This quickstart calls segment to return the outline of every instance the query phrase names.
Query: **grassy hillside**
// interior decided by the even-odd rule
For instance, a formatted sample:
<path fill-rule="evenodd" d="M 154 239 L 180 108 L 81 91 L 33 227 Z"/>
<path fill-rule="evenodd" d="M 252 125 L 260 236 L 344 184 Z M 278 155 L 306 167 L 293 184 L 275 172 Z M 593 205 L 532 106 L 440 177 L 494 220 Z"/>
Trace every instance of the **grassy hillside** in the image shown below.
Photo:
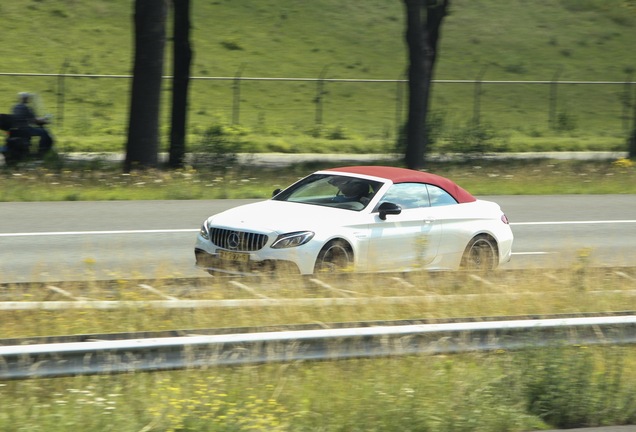
<path fill-rule="evenodd" d="M 327 82 L 323 88 L 321 112 L 316 102 L 318 87 L 315 81 L 243 81 L 238 89 L 231 79 L 202 79 L 208 77 L 318 78 L 322 74 L 332 80 L 395 80 L 403 78 L 407 62 L 403 39 L 404 13 L 401 0 L 368 0 L 364 2 L 271 0 L 192 0 L 194 58 L 190 118 L 190 143 L 195 146 L 209 126 L 239 122 L 244 150 L 307 151 L 379 151 L 391 149 L 404 116 L 405 88 L 394 82 Z M 636 68 L 633 48 L 636 37 L 636 2 L 632 0 L 548 0 L 534 3 L 523 0 L 455 0 L 443 26 L 436 80 L 473 80 L 481 75 L 484 80 L 549 81 L 557 75 L 562 81 L 633 81 Z M 21 0 L 0 5 L 6 28 L 3 39 L 1 73 L 14 73 L 127 75 L 131 70 L 133 0 L 86 2 L 77 0 Z M 636 91 L 623 84 L 559 85 L 553 109 L 550 104 L 550 85 L 484 84 L 478 103 L 483 138 L 489 145 L 511 150 L 532 149 L 623 149 L 631 111 L 630 105 Z M 125 137 L 130 80 L 126 79 L 0 76 L 0 98 L 8 111 L 17 91 L 28 90 L 41 95 L 40 109 L 57 115 L 54 127 L 60 150 L 121 150 Z M 474 85 L 440 83 L 434 87 L 433 104 L 440 136 L 438 147 L 472 145 L 467 125 L 476 111 Z M 166 81 L 164 98 L 168 106 L 170 84 Z M 171 74 L 168 50 L 165 74 Z"/>

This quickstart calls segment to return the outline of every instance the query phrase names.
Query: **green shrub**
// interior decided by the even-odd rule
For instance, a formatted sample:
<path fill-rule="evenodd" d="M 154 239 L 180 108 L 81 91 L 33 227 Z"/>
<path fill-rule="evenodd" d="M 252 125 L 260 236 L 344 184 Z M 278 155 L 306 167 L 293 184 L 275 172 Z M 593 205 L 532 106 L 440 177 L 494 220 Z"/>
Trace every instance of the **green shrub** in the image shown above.
<path fill-rule="evenodd" d="M 497 137 L 493 127 L 487 124 L 477 124 L 470 122 L 463 127 L 457 130 L 448 137 L 448 141 L 447 150 L 453 153 L 463 154 L 468 156 L 479 155 L 490 152 L 505 150 L 505 146 L 498 145 L 493 142 Z"/>
<path fill-rule="evenodd" d="M 557 116 L 555 128 L 557 131 L 564 132 L 570 132 L 576 129 L 577 127 L 576 117 L 566 112 L 560 112 Z"/>
<path fill-rule="evenodd" d="M 345 140 L 350 138 L 349 135 L 344 127 L 340 126 L 335 126 L 328 131 L 327 130 L 326 136 L 328 139 L 333 140 Z"/>
<path fill-rule="evenodd" d="M 198 152 L 194 159 L 195 165 L 204 164 L 223 171 L 237 163 L 238 157 L 237 153 L 241 151 L 242 144 L 240 137 L 243 132 L 238 129 L 219 124 L 217 124 L 208 128 L 201 138 L 197 148 Z"/>
<path fill-rule="evenodd" d="M 559 428 L 573 428 L 598 426 L 604 423 L 613 424 L 627 424 L 636 421 L 636 395 L 631 387 L 622 383 L 621 379 L 625 370 L 623 347 L 606 347 L 602 350 L 592 350 L 582 346 L 574 347 L 552 348 L 535 351 L 529 354 L 525 374 L 526 399 L 528 412 L 538 416 L 547 423 Z"/>

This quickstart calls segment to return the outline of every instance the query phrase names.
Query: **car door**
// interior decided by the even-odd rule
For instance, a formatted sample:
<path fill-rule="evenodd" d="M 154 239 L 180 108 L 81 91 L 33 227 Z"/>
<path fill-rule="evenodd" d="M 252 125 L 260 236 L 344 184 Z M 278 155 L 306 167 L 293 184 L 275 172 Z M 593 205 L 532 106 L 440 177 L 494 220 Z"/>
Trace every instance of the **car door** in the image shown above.
<path fill-rule="evenodd" d="M 423 268 L 435 259 L 441 238 L 443 223 L 437 215 L 438 211 L 435 207 L 431 207 L 429 196 L 426 184 L 414 183 L 402 183 L 392 185 L 379 203 L 390 202 L 397 204 L 403 209 L 399 215 L 387 215 L 385 220 L 380 219 L 379 213 L 374 213 L 374 219 L 370 227 L 370 237 L 368 255 L 369 271 L 396 271 Z"/>

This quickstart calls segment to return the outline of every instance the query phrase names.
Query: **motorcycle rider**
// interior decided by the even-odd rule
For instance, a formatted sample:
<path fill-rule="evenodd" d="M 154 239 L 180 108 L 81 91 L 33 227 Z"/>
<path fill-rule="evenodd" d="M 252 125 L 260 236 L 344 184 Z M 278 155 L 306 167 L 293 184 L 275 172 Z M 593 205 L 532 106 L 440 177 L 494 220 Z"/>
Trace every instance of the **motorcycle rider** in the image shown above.
<path fill-rule="evenodd" d="M 47 129 L 43 126 L 49 123 L 49 118 L 45 117 L 37 117 L 29 104 L 32 98 L 31 94 L 27 92 L 20 92 L 18 95 L 18 103 L 14 105 L 12 111 L 14 127 L 28 132 L 30 136 L 40 136 L 38 151 L 38 156 L 43 156 L 53 147 L 53 140 Z"/>

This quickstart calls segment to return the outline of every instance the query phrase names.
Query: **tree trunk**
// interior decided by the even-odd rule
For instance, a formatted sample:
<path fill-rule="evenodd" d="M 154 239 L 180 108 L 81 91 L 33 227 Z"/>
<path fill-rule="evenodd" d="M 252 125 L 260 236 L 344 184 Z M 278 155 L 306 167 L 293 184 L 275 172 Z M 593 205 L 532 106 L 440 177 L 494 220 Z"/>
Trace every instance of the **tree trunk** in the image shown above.
<path fill-rule="evenodd" d="M 428 148 L 428 133 L 426 120 L 428 112 L 431 89 L 431 84 L 437 53 L 441 23 L 447 12 L 447 8 L 450 0 L 405 0 L 407 20 L 406 38 L 409 55 L 409 67 L 408 71 L 409 83 L 409 108 L 406 130 L 406 139 L 405 164 L 412 169 L 419 169 L 425 167 L 425 158 Z"/>
<path fill-rule="evenodd" d="M 128 135 L 124 171 L 129 173 L 130 169 L 156 167 L 158 160 L 159 136 L 159 120 L 166 28 L 167 4 L 165 0 L 135 0 L 134 8 L 135 48 L 133 78 L 131 97 Z"/>
<path fill-rule="evenodd" d="M 169 164 L 171 168 L 179 168 L 183 167 L 186 149 L 186 141 L 188 98 L 188 91 L 190 76 L 190 69 L 192 58 L 192 51 L 189 38 L 190 30 L 190 0 L 173 0 L 174 14 L 173 63 L 172 110 L 170 141 L 170 151 Z"/>

